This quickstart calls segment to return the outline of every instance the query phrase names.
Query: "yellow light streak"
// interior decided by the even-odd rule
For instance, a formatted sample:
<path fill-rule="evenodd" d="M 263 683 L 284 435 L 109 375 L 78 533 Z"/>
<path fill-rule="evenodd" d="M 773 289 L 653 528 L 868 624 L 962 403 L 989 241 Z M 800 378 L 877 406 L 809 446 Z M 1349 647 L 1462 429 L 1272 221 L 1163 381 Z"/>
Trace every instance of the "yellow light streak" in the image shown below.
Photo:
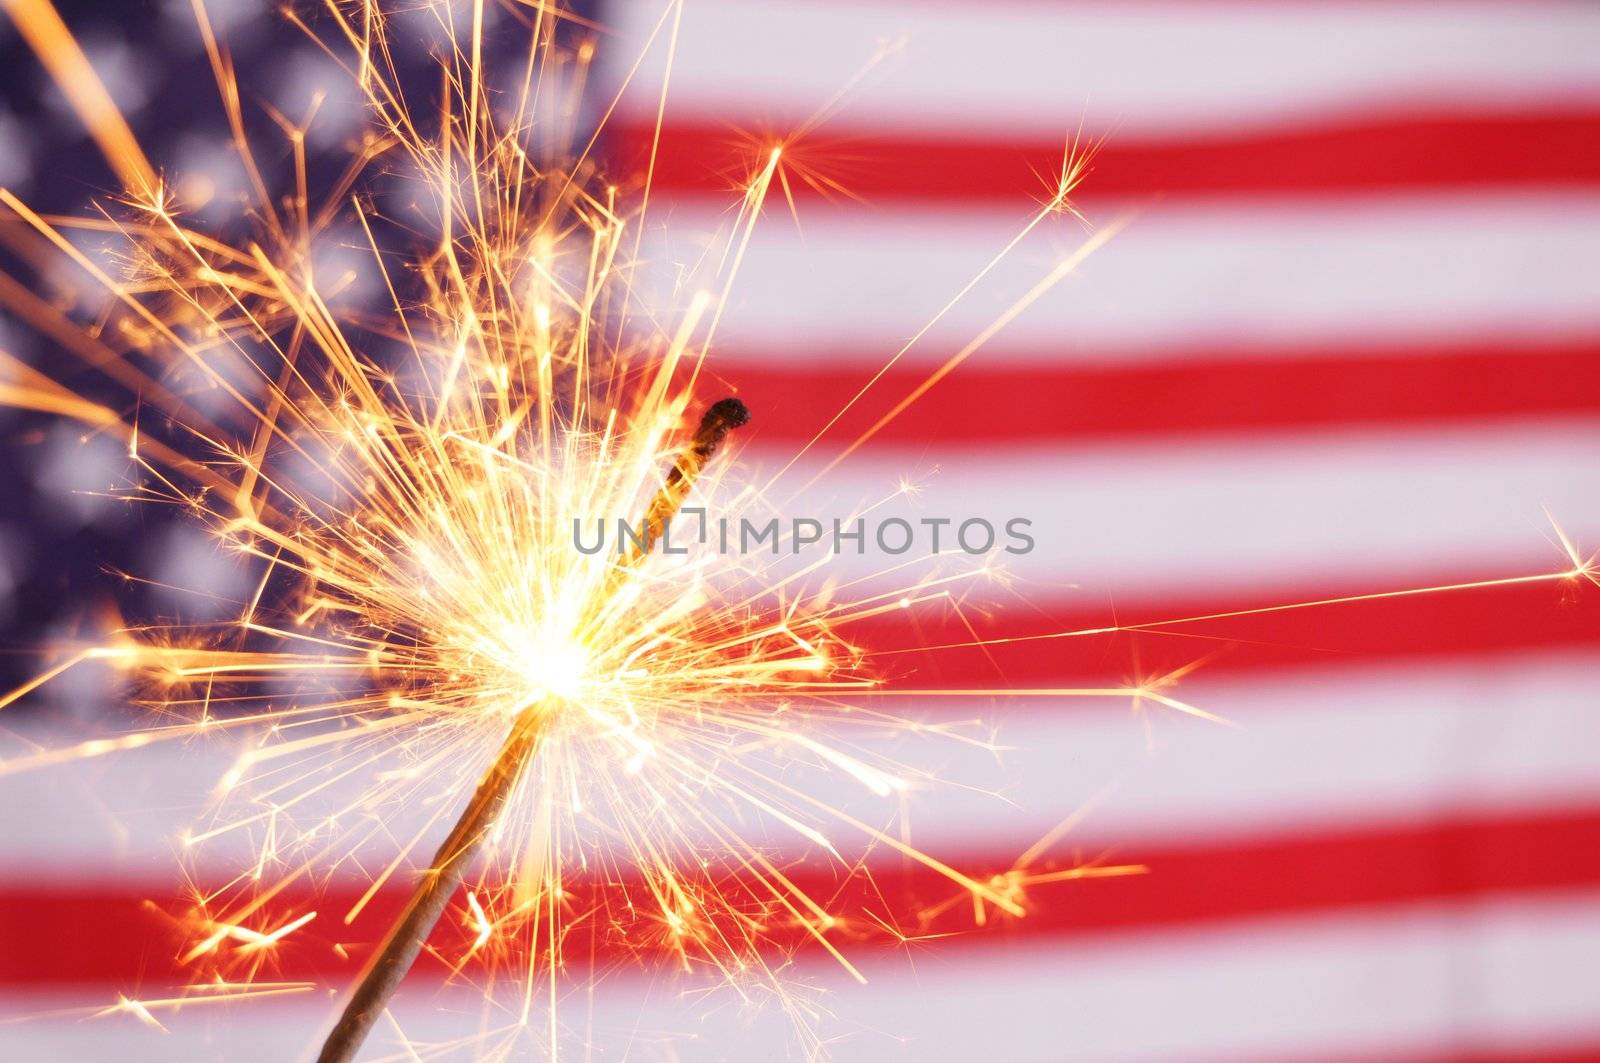
<path fill-rule="evenodd" d="M 130 192 L 150 197 L 159 188 L 155 173 L 113 99 L 49 0 L 3 0 L 4 9 L 34 52 L 40 58 Z"/>

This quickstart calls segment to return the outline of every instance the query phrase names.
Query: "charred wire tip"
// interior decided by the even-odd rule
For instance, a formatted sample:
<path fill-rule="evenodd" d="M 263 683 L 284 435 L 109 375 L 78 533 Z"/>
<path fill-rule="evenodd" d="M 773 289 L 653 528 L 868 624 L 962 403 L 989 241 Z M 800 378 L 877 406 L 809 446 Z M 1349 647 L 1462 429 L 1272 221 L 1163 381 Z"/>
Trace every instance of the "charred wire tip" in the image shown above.
<path fill-rule="evenodd" d="M 707 409 L 694 436 L 691 450 L 699 461 L 704 462 L 718 449 L 729 431 L 747 424 L 750 419 L 750 412 L 743 401 L 730 397 L 718 401 Z"/>
<path fill-rule="evenodd" d="M 727 397 L 713 404 L 705 413 L 701 422 L 701 432 L 720 427 L 722 431 L 742 427 L 750 421 L 750 410 L 740 399 Z"/>

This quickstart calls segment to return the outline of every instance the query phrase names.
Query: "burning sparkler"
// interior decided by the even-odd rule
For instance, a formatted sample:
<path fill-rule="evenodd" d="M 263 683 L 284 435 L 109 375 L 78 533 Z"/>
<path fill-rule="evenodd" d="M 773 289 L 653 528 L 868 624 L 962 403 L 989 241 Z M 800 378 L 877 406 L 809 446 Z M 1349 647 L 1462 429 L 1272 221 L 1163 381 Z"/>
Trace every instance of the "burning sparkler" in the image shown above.
<path fill-rule="evenodd" d="M 545 716 L 559 709 L 538 701 L 518 711 L 509 734 L 454 828 L 440 847 L 421 884 L 359 982 L 355 993 L 318 1058 L 325 1063 L 341 1063 L 352 1058 L 414 961 L 515 786 L 536 751 Z M 706 411 L 689 447 L 682 454 L 648 508 L 644 523 L 645 540 L 628 561 L 635 564 L 642 560 L 680 508 L 689 490 L 730 430 L 747 424 L 749 413 L 738 399 L 723 399 Z M 611 582 L 619 588 L 628 571 L 621 566 Z"/>
<path fill-rule="evenodd" d="M 526 147 L 548 63 L 588 61 L 552 47 L 558 12 L 538 7 L 529 28 L 536 46 L 509 122 L 483 86 L 482 9 L 444 62 L 448 84 L 432 131 L 407 104 L 387 48 L 387 15 L 376 3 L 326 5 L 378 124 L 356 161 L 406 165 L 423 191 L 436 240 L 396 252 L 387 245 L 398 228 L 370 196 L 342 183 L 320 208 L 302 182 L 286 208 L 272 198 L 249 145 L 226 50 L 195 7 L 261 217 L 261 229 L 240 245 L 190 227 L 112 109 L 48 3 L 12 3 L 12 15 L 69 92 L 128 186 L 120 203 L 85 221 L 47 219 L 4 191 L 13 234 L 65 257 L 115 299 L 108 324 L 69 345 L 163 416 L 138 422 L 9 358 L 8 402 L 64 415 L 121 439 L 146 478 L 131 494 L 191 511 L 259 572 L 254 592 L 233 620 L 178 629 L 143 627 L 87 648 L 0 701 L 10 704 L 55 674 L 88 661 L 108 662 L 141 680 L 163 722 L 153 729 L 44 756 L 93 756 L 201 733 L 260 731 L 221 785 L 224 813 L 184 839 L 191 850 L 248 833 L 258 855 L 235 880 L 200 888 L 185 963 L 253 978 L 310 915 L 273 916 L 271 903 L 290 884 L 358 860 L 363 846 L 387 835 L 386 808 L 408 802 L 436 808 L 344 915 L 348 924 L 398 875 L 446 810 L 431 798 L 477 793 L 368 971 L 324 1058 L 348 1058 L 419 951 L 477 850 L 491 853 L 469 902 L 477 928 L 471 950 L 524 963 L 523 1022 L 541 979 L 554 989 L 573 898 L 598 875 L 600 912 L 575 919 L 643 954 L 658 949 L 738 981 L 767 970 L 762 947 L 774 928 L 796 929 L 850 966 L 828 934 L 843 922 L 714 805 L 773 824 L 853 868 L 826 821 L 932 869 L 987 906 L 1021 914 L 1013 887 L 976 880 L 761 770 L 759 750 L 812 758 L 881 795 L 905 788 L 893 769 L 821 742 L 797 723 L 809 714 L 867 726 L 894 725 L 888 714 L 844 707 L 839 697 L 877 684 L 840 630 L 859 619 L 950 599 L 947 582 L 922 582 L 846 601 L 833 586 L 806 590 L 807 572 L 770 576 L 749 561 L 706 554 L 657 573 L 644 560 L 727 432 L 746 417 L 736 399 L 714 405 L 686 447 L 674 443 L 730 284 L 780 160 L 775 150 L 751 178 L 716 281 L 724 296 L 691 294 L 675 326 L 625 329 L 630 266 L 615 189 L 594 187 L 591 164 L 540 161 Z M 335 218 L 351 218 L 363 233 L 391 304 L 383 315 L 341 310 L 316 267 L 316 246 Z M 592 513 L 643 513 L 643 537 L 630 554 L 589 556 L 571 547 L 566 530 Z M 232 401 L 220 415 L 159 384 L 180 368 Z M 119 237 L 122 257 L 114 270 L 77 249 L 73 228 Z M 361 781 L 330 814 L 300 821 L 315 798 L 348 779 Z M 297 172 L 304 174 L 303 129 L 290 123 Z M 16 300 L 39 323 L 46 315 L 22 288 Z M 399 344 L 405 359 L 384 360 L 364 352 Z M 738 491 L 725 504 L 749 507 L 756 496 Z"/>
<path fill-rule="evenodd" d="M 517 972 L 523 1025 L 543 984 L 553 1001 L 568 936 L 575 927 L 739 981 L 776 978 L 763 954 L 776 927 L 805 937 L 856 973 L 832 935 L 848 918 L 807 892 L 738 817 L 769 823 L 854 875 L 861 868 L 835 831 L 933 871 L 978 912 L 1023 914 L 1025 886 L 1135 868 L 1030 869 L 1038 848 L 1007 873 L 976 879 L 764 769 L 761 757 L 807 758 L 882 797 L 905 790 L 903 772 L 813 737 L 805 721 L 896 727 L 881 699 L 912 696 L 1134 697 L 1193 713 L 1161 683 L 1049 691 L 887 689 L 849 636 L 852 623 L 916 608 L 949 608 L 959 583 L 985 573 L 921 576 L 859 593 L 826 580 L 825 560 L 784 572 L 709 552 L 680 560 L 649 555 L 693 485 L 725 510 L 759 506 L 759 492 L 722 484 L 706 465 L 744 410 L 735 400 L 714 404 L 687 445 L 678 444 L 723 307 L 770 187 L 783 181 L 781 149 L 767 150 L 751 174 L 707 292 L 691 291 L 671 313 L 636 306 L 632 281 L 637 224 L 587 156 L 550 160 L 533 151 L 535 118 L 558 76 L 581 86 L 592 53 L 555 47 L 562 12 L 545 3 L 525 5 L 531 51 L 519 82 L 505 95 L 485 87 L 483 2 L 460 33 L 446 12 L 442 96 L 431 114 L 410 104 L 389 45 L 389 12 L 375 0 L 324 0 L 325 27 L 374 117 L 344 180 L 318 201 L 305 183 L 305 122 L 281 117 L 293 152 L 297 187 L 285 201 L 273 195 L 252 148 L 231 61 L 198 0 L 195 9 L 260 225 L 240 241 L 190 226 L 47 0 L 5 0 L 7 10 L 81 114 L 126 187 L 120 202 L 85 220 L 48 219 L 1 190 L 12 243 L 71 263 L 114 300 L 92 328 L 76 328 L 26 285 L 0 277 L 10 306 L 142 403 L 106 404 L 4 355 L 0 400 L 66 417 L 122 441 L 145 478 L 129 494 L 187 510 L 257 572 L 249 600 L 226 622 L 132 629 L 74 654 L 0 701 L 1 708 L 81 662 L 105 661 L 140 679 L 158 717 L 150 729 L 0 765 L 0 771 L 231 730 L 258 735 L 222 783 L 223 812 L 184 840 L 196 850 L 217 839 L 253 835 L 255 858 L 232 881 L 200 885 L 185 959 L 202 985 L 249 987 L 276 945 L 312 918 L 271 911 L 289 884 L 357 866 L 370 881 L 342 919 L 350 924 L 473 794 L 358 987 L 322 1058 L 350 1059 L 482 852 L 481 870 L 466 898 L 473 939 L 452 964 L 482 952 Z M 336 223 L 360 232 L 387 299 L 381 311 L 341 304 L 316 252 Z M 585 516 L 643 513 L 645 533 L 631 553 L 590 555 L 572 548 L 567 531 Z M 1111 237 L 1099 231 L 887 416 L 893 417 Z M 357 179 L 375 163 L 411 174 L 421 212 L 398 219 Z M 1070 158 L 1047 202 L 1005 250 L 1068 203 L 1084 167 Z M 180 370 L 226 398 L 221 413 L 162 383 Z M 116 238 L 116 269 L 78 249 L 75 230 Z M 413 834 L 391 838 L 388 810 L 406 804 L 428 810 Z M 1515 579 L 1594 579 L 1594 563 L 1569 545 L 1570 570 Z M 392 848 L 374 871 L 364 861 L 377 846 Z M 209 983 L 207 970 L 244 976 Z"/>

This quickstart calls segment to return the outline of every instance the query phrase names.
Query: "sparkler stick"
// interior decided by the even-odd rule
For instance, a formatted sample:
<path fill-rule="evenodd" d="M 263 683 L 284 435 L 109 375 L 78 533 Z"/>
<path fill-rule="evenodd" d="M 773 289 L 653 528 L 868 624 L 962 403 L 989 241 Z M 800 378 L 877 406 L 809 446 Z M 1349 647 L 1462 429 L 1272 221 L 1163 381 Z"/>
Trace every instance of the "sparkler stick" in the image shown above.
<path fill-rule="evenodd" d="M 517 715 L 510 734 L 483 777 L 466 809 L 435 855 L 434 861 L 362 976 L 356 990 L 319 1054 L 319 1063 L 341 1063 L 352 1059 L 403 980 L 490 830 L 538 746 L 542 717 L 538 706 L 531 706 Z"/>
<path fill-rule="evenodd" d="M 413 964 L 523 774 L 538 749 L 547 707 L 543 699 L 519 711 L 509 734 L 397 921 L 361 976 L 355 992 L 322 1047 L 317 1063 L 346 1063 L 353 1059 Z M 615 572 L 607 590 L 614 590 L 619 580 L 649 552 L 731 430 L 747 424 L 750 412 L 738 399 L 727 398 L 714 403 L 704 415 L 687 449 L 681 454 L 645 512 L 646 535 L 642 547 L 632 552 Z"/>
<path fill-rule="evenodd" d="M 739 399 L 725 398 L 709 408 L 703 417 L 690 445 L 670 471 L 662 488 L 652 500 L 645 517 L 646 533 L 642 548 L 629 560 L 631 565 L 650 550 L 663 533 L 667 522 L 677 513 L 695 480 L 723 442 L 728 432 L 749 422 L 748 408 Z"/>

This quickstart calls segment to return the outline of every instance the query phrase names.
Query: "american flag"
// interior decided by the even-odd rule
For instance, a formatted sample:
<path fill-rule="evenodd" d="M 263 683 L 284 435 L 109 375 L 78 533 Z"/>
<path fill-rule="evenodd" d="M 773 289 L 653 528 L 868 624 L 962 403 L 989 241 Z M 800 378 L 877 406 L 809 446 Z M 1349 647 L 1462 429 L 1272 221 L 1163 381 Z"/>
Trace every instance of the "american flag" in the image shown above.
<path fill-rule="evenodd" d="M 911 481 L 905 516 L 1031 518 L 1037 543 L 974 623 L 990 638 L 1245 611 L 1223 620 L 940 657 L 938 681 L 954 686 L 1117 686 L 1181 672 L 1180 695 L 1233 727 L 1126 702 L 1003 698 L 983 708 L 1003 753 L 933 741 L 897 753 L 946 783 L 914 794 L 906 812 L 920 846 L 971 872 L 1000 872 L 1066 821 L 1057 857 L 1148 865 L 1150 874 L 1057 884 L 1031 897 L 1031 913 L 954 936 L 853 952 L 869 981 L 855 986 L 824 957 L 799 953 L 794 977 L 824 988 L 822 1028 L 836 1060 L 1600 1060 L 1600 592 L 1543 581 L 1257 614 L 1265 606 L 1555 571 L 1569 564 L 1551 518 L 1578 544 L 1600 545 L 1600 5 L 1576 2 L 1305 0 L 690 1 L 681 7 L 631 0 L 599 10 L 608 85 L 627 83 L 604 140 L 618 173 L 653 168 L 646 251 L 664 284 L 728 218 L 731 193 L 770 144 L 784 143 L 786 180 L 749 246 L 709 369 L 757 411 L 740 461 L 756 474 L 779 469 L 928 321 L 938 321 L 790 474 L 798 484 L 913 391 L 1095 232 L 1121 226 L 1107 244 L 791 505 L 827 513 Z M 29 1014 L 171 984 L 176 976 L 155 899 L 175 896 L 173 842 L 229 759 L 204 745 L 112 758 L 75 771 L 0 780 L 0 987 L 7 1014 Z M 157 1035 L 129 1020 L 40 1019 L 0 1026 L 4 1059 L 283 1059 L 300 1057 L 337 1007 L 320 996 L 190 1018 Z M 689 1004 L 671 979 L 616 975 L 573 1003 L 595 1059 L 753 1060 L 792 1054 L 776 1009 Z M 1040 226 L 946 309 L 1050 194 L 1069 144 L 1092 149 L 1076 209 Z M 417 986 L 403 1014 L 411 1038 L 444 1042 L 473 1009 L 472 991 Z M 289 954 L 286 975 L 345 977 L 327 956 Z M 11 585 L 28 585 L 21 524 L 6 524 Z M 884 634 L 906 645 L 961 641 L 954 626 Z M 61 699 L 11 737 L 61 732 Z M 974 714 L 926 706 L 931 724 Z M 139 538 L 124 518 L 99 535 Z M 49 174 L 48 143 L 28 172 Z M 182 51 L 170 36 L 144 56 Z"/>

